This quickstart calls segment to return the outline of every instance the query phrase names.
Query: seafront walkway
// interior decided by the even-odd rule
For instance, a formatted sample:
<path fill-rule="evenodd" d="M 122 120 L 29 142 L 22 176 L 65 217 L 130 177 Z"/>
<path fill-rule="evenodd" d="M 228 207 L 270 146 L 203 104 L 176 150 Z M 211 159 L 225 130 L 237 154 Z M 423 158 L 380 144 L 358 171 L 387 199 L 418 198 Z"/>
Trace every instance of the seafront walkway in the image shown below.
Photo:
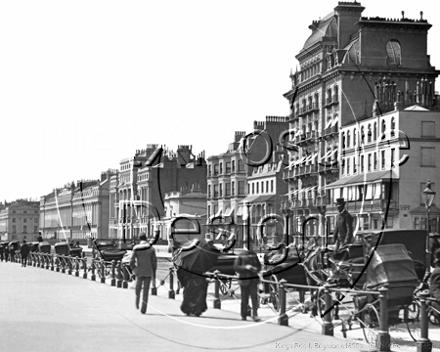
<path fill-rule="evenodd" d="M 303 351 L 371 351 L 370 347 L 363 338 L 361 330 L 347 332 L 347 338 L 343 338 L 340 327 L 335 326 L 334 336 L 322 335 L 322 322 L 298 311 L 289 312 L 289 326 L 278 326 L 278 314 L 262 303 L 259 310 L 260 322 L 240 321 L 239 290 L 235 284 L 232 288 L 236 294 L 236 298 L 223 296 L 220 309 L 214 309 L 214 284 L 209 284 L 208 297 L 208 310 L 200 317 L 187 317 L 179 310 L 183 294 L 175 294 L 175 299 L 169 299 L 169 279 L 164 280 L 167 270 L 157 270 L 157 296 L 150 295 L 147 314 L 143 315 L 135 309 L 133 284 L 129 284 L 127 289 L 110 286 L 110 279 L 103 283 L 90 280 L 90 275 L 85 279 L 44 268 L 29 266 L 23 269 L 19 263 L 0 262 L 0 351 L 138 351 L 199 351 L 203 350 L 220 351 L 273 351 L 280 350 Z M 416 351 L 415 345 L 404 330 L 397 341 L 393 340 L 391 351 Z M 159 261 L 165 269 L 169 266 L 164 251 L 158 250 Z M 434 351 L 440 351 L 437 336 L 438 330 L 432 336 Z"/>
<path fill-rule="evenodd" d="M 148 311 L 145 316 L 136 310 L 134 304 L 134 290 L 117 288 L 100 282 L 30 266 L 23 269 L 19 263 L 0 262 L 0 352 L 51 351 L 197 351 L 205 350 L 218 351 L 226 350 L 241 351 L 268 351 L 285 350 L 308 351 L 330 350 L 353 351 L 369 350 L 365 343 L 318 334 L 311 329 L 277 325 L 276 319 L 268 320 L 258 323 L 251 321 L 241 321 L 237 301 L 231 301 L 220 309 L 212 309 L 212 302 L 208 302 L 209 308 L 201 317 L 188 317 L 182 314 L 179 307 L 182 294 L 176 295 L 176 299 L 169 299 L 167 290 L 159 286 L 157 296 L 150 296 Z"/>

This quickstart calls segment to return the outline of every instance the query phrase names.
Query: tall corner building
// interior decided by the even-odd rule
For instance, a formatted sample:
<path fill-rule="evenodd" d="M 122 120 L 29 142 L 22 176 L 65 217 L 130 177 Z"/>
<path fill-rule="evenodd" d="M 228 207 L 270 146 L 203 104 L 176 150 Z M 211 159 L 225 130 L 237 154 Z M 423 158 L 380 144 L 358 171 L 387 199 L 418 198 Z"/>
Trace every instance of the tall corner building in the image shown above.
<path fill-rule="evenodd" d="M 421 13 L 419 19 L 408 19 L 403 12 L 401 18 L 391 19 L 378 17 L 370 18 L 361 16 L 365 7 L 356 2 L 339 2 L 332 12 L 309 26 L 311 33 L 296 58 L 299 62 L 299 69 L 291 75 L 292 89 L 283 95 L 289 102 L 291 109 L 289 124 L 291 131 L 289 154 L 289 165 L 284 172 L 284 179 L 288 185 L 288 194 L 282 205 L 282 209 L 291 219 L 291 232 L 302 231 L 302 225 L 306 222 L 306 235 L 323 234 L 334 228 L 335 209 L 331 206 L 336 198 L 345 196 L 349 201 L 346 188 L 359 185 L 352 178 L 342 185 L 340 179 L 347 176 L 358 176 L 357 181 L 363 188 L 352 197 L 361 204 L 365 204 L 367 172 L 361 173 L 361 161 L 368 163 L 368 148 L 376 148 L 379 156 L 381 143 L 386 143 L 381 134 L 382 117 L 396 110 L 421 110 L 433 112 L 438 111 L 438 99 L 435 89 L 435 81 L 439 73 L 431 64 L 428 52 L 428 32 L 431 26 Z M 362 208 L 354 214 L 356 226 L 362 225 L 363 230 L 381 226 L 388 211 L 381 202 L 377 202 L 375 211 L 381 216 L 377 221 L 370 217 L 365 220 L 366 209 Z M 355 139 L 358 145 L 354 147 L 358 155 L 351 162 L 351 173 L 347 174 L 347 152 L 353 152 L 342 147 L 342 131 L 346 126 L 351 126 L 345 133 L 351 133 L 352 143 Z M 378 136 L 367 147 L 368 139 L 361 136 L 363 127 L 365 135 L 375 132 Z M 424 176 L 415 172 L 412 177 L 417 178 L 416 187 L 418 192 Z M 389 117 L 387 139 L 399 137 L 399 133 L 391 134 Z M 393 203 L 394 216 L 398 216 L 400 205 Z M 363 123 L 368 119 L 372 119 L 370 133 L 367 129 L 369 124 Z M 399 223 L 387 221 L 389 226 L 399 227 Z M 439 135 L 430 136 L 435 145 Z M 438 113 L 427 120 L 437 121 Z M 421 135 L 410 138 L 422 139 Z M 387 157 L 391 157 L 390 152 L 386 152 Z M 404 191 L 397 186 L 397 191 Z"/>

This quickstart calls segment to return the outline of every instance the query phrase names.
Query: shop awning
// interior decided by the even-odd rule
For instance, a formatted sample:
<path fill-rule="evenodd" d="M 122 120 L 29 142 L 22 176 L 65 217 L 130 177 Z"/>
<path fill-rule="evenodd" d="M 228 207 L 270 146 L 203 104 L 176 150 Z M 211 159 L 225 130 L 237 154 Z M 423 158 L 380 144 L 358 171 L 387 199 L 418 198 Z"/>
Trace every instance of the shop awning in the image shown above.
<path fill-rule="evenodd" d="M 248 202 L 253 204 L 258 203 L 263 203 L 268 201 L 272 199 L 272 198 L 276 196 L 272 194 L 270 195 L 265 195 L 249 196 L 242 200 L 241 203 Z"/>
<path fill-rule="evenodd" d="M 387 170 L 388 171 L 383 171 L 373 172 L 352 176 L 342 178 L 337 181 L 326 186 L 326 189 L 338 188 L 347 185 L 353 185 L 371 183 L 376 181 L 394 179 L 398 179 L 396 172 Z"/>

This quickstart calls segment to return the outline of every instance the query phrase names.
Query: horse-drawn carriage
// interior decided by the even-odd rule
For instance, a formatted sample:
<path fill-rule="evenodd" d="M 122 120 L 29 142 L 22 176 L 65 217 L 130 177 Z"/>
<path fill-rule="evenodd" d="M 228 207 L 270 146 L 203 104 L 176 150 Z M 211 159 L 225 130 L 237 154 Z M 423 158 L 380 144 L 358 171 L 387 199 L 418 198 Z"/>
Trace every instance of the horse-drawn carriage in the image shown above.
<path fill-rule="evenodd" d="M 389 288 L 387 301 L 389 310 L 388 325 L 406 323 L 410 332 L 414 326 L 413 321 L 417 319 L 419 312 L 413 300 L 413 293 L 425 275 L 426 246 L 427 232 L 423 230 L 384 230 L 361 232 L 357 233 L 354 242 L 335 252 L 330 246 L 324 247 L 317 246 L 306 252 L 298 250 L 292 246 L 286 248 L 270 258 L 267 262 L 263 277 L 273 282 L 285 279 L 287 283 L 301 285 L 307 284 L 311 286 L 320 287 L 328 286 L 346 289 L 349 294 L 344 294 L 352 299 L 350 303 L 352 313 L 345 322 L 351 326 L 352 321 L 357 321 L 363 329 L 367 340 L 376 333 L 379 326 L 379 299 L 377 294 L 366 294 L 360 290 L 376 291 L 381 287 Z M 321 316 L 326 312 L 324 301 L 324 290 L 310 290 L 310 297 L 312 313 Z M 278 311 L 278 285 L 265 283 L 264 288 L 267 302 L 272 304 L 274 309 Z M 331 313 L 335 318 L 339 316 L 338 308 L 342 299 L 342 294 L 332 293 L 332 299 L 335 304 Z"/>
<path fill-rule="evenodd" d="M 67 242 L 59 242 L 54 245 L 55 254 L 64 256 L 81 257 L 82 255 L 82 248 L 80 247 L 74 247 L 70 246 Z"/>

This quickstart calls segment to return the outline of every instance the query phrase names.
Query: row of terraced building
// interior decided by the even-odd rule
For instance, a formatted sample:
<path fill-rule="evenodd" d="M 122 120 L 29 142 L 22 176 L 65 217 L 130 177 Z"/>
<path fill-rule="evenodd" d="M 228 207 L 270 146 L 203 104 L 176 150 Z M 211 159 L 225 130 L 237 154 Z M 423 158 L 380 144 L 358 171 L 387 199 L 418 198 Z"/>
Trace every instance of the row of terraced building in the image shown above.
<path fill-rule="evenodd" d="M 104 171 L 99 180 L 71 182 L 41 198 L 39 227 L 46 238 L 84 239 L 91 236 L 101 238 L 136 238 L 140 232 L 152 233 L 160 229 L 162 240 L 170 240 L 172 218 L 182 213 L 214 231 L 217 241 L 234 235 L 241 243 L 250 221 L 250 234 L 255 243 L 281 241 L 285 231 L 294 236 L 304 231 L 309 235 L 325 236 L 333 231 L 337 212 L 333 204 L 335 199 L 343 197 L 347 203 L 347 209 L 354 217 L 357 230 L 388 228 L 415 228 L 439 231 L 440 209 L 432 205 L 429 225 L 421 194 L 429 178 L 434 192 L 440 181 L 436 166 L 440 164 L 439 144 L 440 140 L 439 101 L 435 86 L 439 72 L 431 65 L 428 53 L 428 32 L 431 27 L 421 12 L 419 19 L 399 18 L 363 17 L 364 6 L 356 2 L 339 2 L 332 12 L 309 26 L 311 32 L 298 55 L 299 69 L 290 74 L 291 88 L 283 95 L 291 112 L 286 116 L 267 116 L 264 121 L 254 121 L 251 132 L 237 131 L 224 153 L 206 158 L 203 151 L 195 156 L 190 145 L 182 145 L 174 152 L 158 145 L 150 145 L 121 161 L 118 169 Z M 278 220 L 269 220 L 261 227 L 262 219 L 271 214 Z"/>

